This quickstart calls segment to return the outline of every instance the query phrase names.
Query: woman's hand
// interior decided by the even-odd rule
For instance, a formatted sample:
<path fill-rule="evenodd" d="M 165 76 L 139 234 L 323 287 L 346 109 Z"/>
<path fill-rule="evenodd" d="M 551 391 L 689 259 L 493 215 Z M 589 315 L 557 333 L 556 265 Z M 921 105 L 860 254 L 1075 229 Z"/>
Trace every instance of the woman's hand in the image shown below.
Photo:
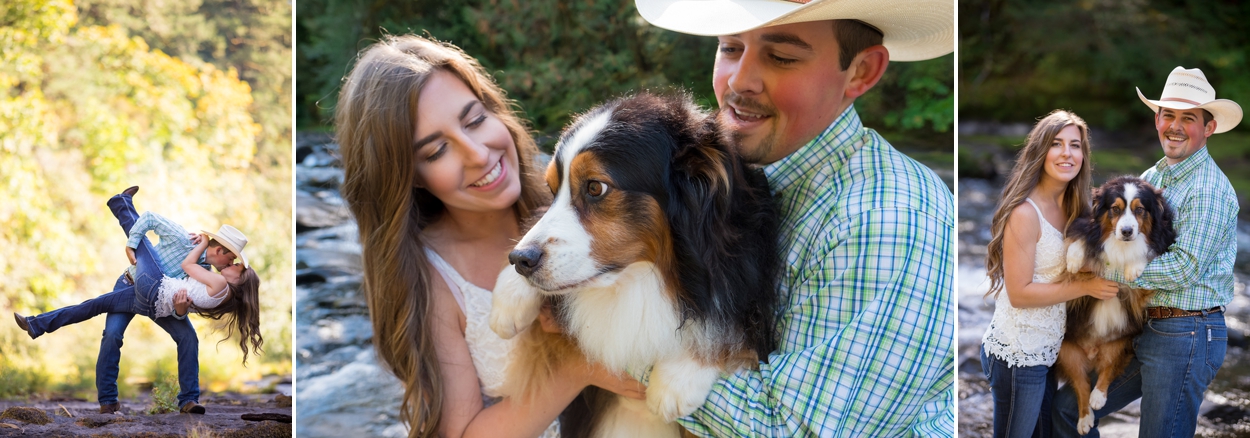
<path fill-rule="evenodd" d="M 126 253 L 129 261 L 132 265 L 136 265 L 137 264 L 137 260 L 135 254 L 134 249 L 127 246 L 126 249 Z"/>
<path fill-rule="evenodd" d="M 1099 277 L 1095 277 L 1090 279 L 1079 282 L 1078 286 L 1083 294 L 1101 300 L 1113 299 L 1117 296 L 1119 288 L 1119 283 Z"/>
<path fill-rule="evenodd" d="M 190 239 L 191 243 L 197 245 L 206 239 L 205 238 L 204 234 L 192 233 L 188 233 L 188 238 Z"/>
<path fill-rule="evenodd" d="M 177 316 L 185 316 L 188 312 L 189 308 L 191 304 L 191 300 L 188 296 L 185 288 L 177 290 L 173 298 L 174 309 Z"/>
<path fill-rule="evenodd" d="M 623 373 L 618 375 L 609 370 L 599 363 L 585 363 L 581 364 L 586 373 L 585 376 L 587 384 L 604 389 L 624 397 L 640 400 L 645 400 L 646 396 L 646 387 L 639 382 L 628 375 Z"/>

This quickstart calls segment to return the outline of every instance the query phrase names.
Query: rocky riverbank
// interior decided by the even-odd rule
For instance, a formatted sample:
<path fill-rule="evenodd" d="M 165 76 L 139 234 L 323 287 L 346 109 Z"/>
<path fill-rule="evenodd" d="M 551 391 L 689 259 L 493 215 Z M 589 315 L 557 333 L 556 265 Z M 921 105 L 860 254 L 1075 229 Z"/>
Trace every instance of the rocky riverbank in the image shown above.
<path fill-rule="evenodd" d="M 297 248 L 296 286 L 297 374 L 297 425 L 301 437 L 340 437 L 351 436 L 406 437 L 407 431 L 398 418 L 403 385 L 379 364 L 371 343 L 372 329 L 361 288 L 360 248 L 357 229 L 338 191 L 344 175 L 337 166 L 336 147 L 327 134 L 299 134 L 297 138 L 296 194 Z"/>

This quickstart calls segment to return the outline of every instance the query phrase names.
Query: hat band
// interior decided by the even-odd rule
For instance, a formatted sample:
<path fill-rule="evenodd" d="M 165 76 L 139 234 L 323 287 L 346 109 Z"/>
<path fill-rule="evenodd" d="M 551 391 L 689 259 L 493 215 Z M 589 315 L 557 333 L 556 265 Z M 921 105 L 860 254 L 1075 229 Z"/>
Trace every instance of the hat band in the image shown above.
<path fill-rule="evenodd" d="M 1196 101 L 1181 98 L 1171 97 L 1161 98 L 1160 101 L 1172 101 L 1185 103 L 1197 106 L 1203 105 Z"/>

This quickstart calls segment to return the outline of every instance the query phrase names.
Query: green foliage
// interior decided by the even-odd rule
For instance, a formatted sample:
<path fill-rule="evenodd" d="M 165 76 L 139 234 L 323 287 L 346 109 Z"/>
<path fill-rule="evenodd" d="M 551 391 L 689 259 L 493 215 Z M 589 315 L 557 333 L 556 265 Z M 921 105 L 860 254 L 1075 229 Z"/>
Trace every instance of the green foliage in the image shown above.
<path fill-rule="evenodd" d="M 632 91 L 678 87 L 690 90 L 704 107 L 716 106 L 711 84 L 716 38 L 686 35 L 650 26 L 637 14 L 632 1 L 558 2 L 546 1 L 456 1 L 450 0 L 376 1 L 303 0 L 297 10 L 297 68 L 300 72 L 296 116 L 301 130 L 330 126 L 340 82 L 358 51 L 385 34 L 417 33 L 454 43 L 479 60 L 524 111 L 544 146 L 550 147 L 561 129 L 573 116 L 605 100 Z M 953 56 L 931 61 L 891 65 L 883 82 L 857 103 L 870 125 L 897 131 L 949 132 L 953 121 Z M 945 151 L 952 147 L 951 135 L 943 135 Z"/>
<path fill-rule="evenodd" d="M 152 405 L 147 409 L 147 414 L 152 415 L 174 412 L 179 409 L 177 398 L 179 391 L 178 381 L 175 375 L 164 373 L 154 380 L 152 395 Z"/>
<path fill-rule="evenodd" d="M 1250 99 L 1250 79 L 1244 73 L 1250 65 L 1246 48 L 1250 46 L 1250 36 L 1244 25 L 1250 18 L 1250 3 L 1224 0 L 1193 4 L 1152 0 L 1063 0 L 1048 2 L 959 1 L 961 118 L 1028 123 L 1056 108 L 1071 109 L 1098 128 L 1136 127 L 1145 122 L 1151 113 L 1138 99 L 1133 88 L 1140 87 L 1145 96 L 1157 98 L 1168 73 L 1176 66 L 1202 69 L 1223 97 L 1245 102 Z"/>

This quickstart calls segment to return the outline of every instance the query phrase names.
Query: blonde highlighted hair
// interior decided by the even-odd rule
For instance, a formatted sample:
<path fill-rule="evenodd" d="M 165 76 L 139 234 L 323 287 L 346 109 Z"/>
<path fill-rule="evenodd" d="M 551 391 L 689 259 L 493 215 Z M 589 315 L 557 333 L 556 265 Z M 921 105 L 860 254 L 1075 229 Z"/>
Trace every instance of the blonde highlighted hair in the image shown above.
<path fill-rule="evenodd" d="M 477 62 L 455 46 L 415 35 L 387 36 L 362 51 L 350 73 L 344 78 L 335 115 L 335 126 L 345 178 L 341 191 L 359 226 L 364 272 L 364 288 L 374 329 L 374 344 L 382 360 L 405 385 L 401 414 L 410 427 L 409 437 L 428 437 L 436 435 L 442 408 L 443 390 L 432 334 L 432 282 L 438 276 L 429 271 L 421 231 L 444 212 L 444 204 L 426 190 L 413 186 L 417 176 L 415 151 L 413 147 L 420 91 L 435 71 L 448 72 L 462 81 L 492 114 L 507 127 L 518 152 L 522 191 L 519 199 L 512 207 L 519 223 L 551 200 L 534 164 L 539 150 L 505 94 Z"/>
<path fill-rule="evenodd" d="M 1022 204 L 1040 180 L 1049 149 L 1057 134 L 1068 126 L 1077 126 L 1080 132 L 1081 148 L 1084 158 L 1077 176 L 1067 184 L 1062 196 L 1062 208 L 1065 216 L 1064 231 L 1076 218 L 1089 213 L 1091 200 L 1091 164 L 1089 130 L 1085 121 L 1074 113 L 1064 110 L 1054 110 L 1036 123 L 1028 135 L 1025 145 L 1018 153 L 1007 183 L 1003 190 L 999 205 L 991 221 L 991 239 L 987 247 L 986 268 L 991 284 L 986 296 L 997 296 L 1004 286 L 1003 243 L 1007 220 L 1014 209 Z"/>

